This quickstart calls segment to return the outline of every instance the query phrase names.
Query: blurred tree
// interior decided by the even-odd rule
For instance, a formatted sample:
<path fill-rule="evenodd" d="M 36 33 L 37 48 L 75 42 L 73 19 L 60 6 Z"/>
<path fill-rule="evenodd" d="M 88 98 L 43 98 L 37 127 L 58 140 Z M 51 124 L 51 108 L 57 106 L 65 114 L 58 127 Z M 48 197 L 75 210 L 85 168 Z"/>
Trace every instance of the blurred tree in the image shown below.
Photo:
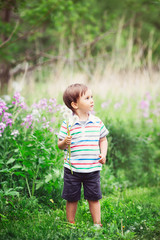
<path fill-rule="evenodd" d="M 131 24 L 133 29 L 133 42 L 134 46 L 140 48 L 145 56 L 147 56 L 149 48 L 152 48 L 152 54 L 156 62 L 158 62 L 160 50 L 159 38 L 160 40 L 159 21 L 160 0 L 122 0 L 124 1 L 114 0 L 105 1 L 103 0 L 92 0 L 88 1 L 84 0 L 38 0 L 0 0 L 0 71 L 1 87 L 8 83 L 10 75 L 10 69 L 26 61 L 28 62 L 31 69 L 40 62 L 50 62 L 60 58 L 68 57 L 68 47 L 71 43 L 75 49 L 77 48 L 81 58 L 86 58 L 88 51 L 91 55 L 96 55 L 103 51 L 110 53 L 115 47 L 115 37 L 106 38 L 104 33 L 112 31 L 116 33 L 119 29 L 120 20 L 124 18 L 124 23 L 125 29 L 121 35 L 121 40 L 122 46 L 126 45 L 130 34 Z M 25 70 L 21 67 L 13 73 L 18 73 Z M 62 45 L 60 49 L 60 44 Z"/>
<path fill-rule="evenodd" d="M 9 38 L 8 35 L 8 30 L 12 16 L 13 11 L 16 5 L 16 1 L 14 0 L 2 0 L 0 6 L 0 13 L 1 23 L 0 25 L 2 29 L 0 35 L 1 43 L 2 41 L 1 47 L 6 43 L 8 42 L 11 36 Z M 5 84 L 8 84 L 9 79 L 9 75 L 10 63 L 7 58 L 7 56 L 6 56 L 3 58 L 2 56 L 4 56 L 3 51 L 1 54 L 3 55 L 1 56 L 0 63 L 0 72 L 1 86 L 3 90 Z"/>

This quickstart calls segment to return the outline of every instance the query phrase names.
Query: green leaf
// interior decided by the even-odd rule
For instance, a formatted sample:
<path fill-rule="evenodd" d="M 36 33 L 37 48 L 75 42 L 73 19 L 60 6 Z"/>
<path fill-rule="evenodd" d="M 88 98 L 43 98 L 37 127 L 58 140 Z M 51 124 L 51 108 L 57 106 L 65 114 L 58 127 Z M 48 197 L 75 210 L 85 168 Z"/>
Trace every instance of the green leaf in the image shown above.
<path fill-rule="evenodd" d="M 10 189 L 6 191 L 5 194 L 7 196 L 18 196 L 19 198 L 19 192 L 18 192 Z"/>
<path fill-rule="evenodd" d="M 19 172 L 14 172 L 14 175 L 19 176 L 21 176 L 25 178 L 26 177 L 23 173 Z"/>
<path fill-rule="evenodd" d="M 44 182 L 40 181 L 36 184 L 36 190 L 37 190 L 44 185 Z"/>
<path fill-rule="evenodd" d="M 7 219 L 8 218 L 4 215 L 0 213 L 0 217 Z"/>
<path fill-rule="evenodd" d="M 53 178 L 52 174 L 47 174 L 49 175 L 45 176 L 45 183 L 47 183 L 53 179 Z"/>
<path fill-rule="evenodd" d="M 10 158 L 7 162 L 6 165 L 7 163 L 7 165 L 12 163 L 17 159 L 11 158 Z"/>
<path fill-rule="evenodd" d="M 4 173 L 8 173 L 9 171 L 9 169 L 5 168 L 7 169 L 4 169 L 0 170 L 0 172 Z"/>
<path fill-rule="evenodd" d="M 10 170 L 13 171 L 11 170 L 22 168 L 22 166 L 17 164 L 13 166 Z"/>

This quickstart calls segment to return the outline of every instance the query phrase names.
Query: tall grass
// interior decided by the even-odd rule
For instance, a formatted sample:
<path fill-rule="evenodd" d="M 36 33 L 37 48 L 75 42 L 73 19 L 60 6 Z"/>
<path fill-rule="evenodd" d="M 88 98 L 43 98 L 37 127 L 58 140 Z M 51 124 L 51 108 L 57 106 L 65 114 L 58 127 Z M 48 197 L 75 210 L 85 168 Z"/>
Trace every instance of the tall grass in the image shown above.
<path fill-rule="evenodd" d="M 39 60 L 37 68 L 30 72 L 28 70 L 30 66 L 29 63 L 25 62 L 20 66 L 16 66 L 24 69 L 24 73 L 16 77 L 13 76 L 8 87 L 9 94 L 14 91 L 13 85 L 17 82 L 19 87 L 23 89 L 23 95 L 34 98 L 39 98 L 44 96 L 57 97 L 68 85 L 76 82 L 85 83 L 90 86 L 94 93 L 100 95 L 102 99 L 111 94 L 111 95 L 119 97 L 125 96 L 129 98 L 135 96 L 143 96 L 148 91 L 152 92 L 153 95 L 157 94 L 160 86 L 159 77 L 159 59 L 153 59 L 153 53 L 157 49 L 158 43 L 154 41 L 154 33 L 152 30 L 149 38 L 144 42 L 141 41 L 139 32 L 135 34 L 136 29 L 133 28 L 134 20 L 131 21 L 129 28 L 125 28 L 125 19 L 123 16 L 120 20 L 116 31 L 109 32 L 90 42 L 78 44 L 72 42 L 67 45 L 63 39 L 60 43 L 58 56 L 57 58 L 52 54 L 46 54 Z M 49 65 L 43 65 L 47 58 Z M 136 40 L 138 43 L 134 44 Z"/>

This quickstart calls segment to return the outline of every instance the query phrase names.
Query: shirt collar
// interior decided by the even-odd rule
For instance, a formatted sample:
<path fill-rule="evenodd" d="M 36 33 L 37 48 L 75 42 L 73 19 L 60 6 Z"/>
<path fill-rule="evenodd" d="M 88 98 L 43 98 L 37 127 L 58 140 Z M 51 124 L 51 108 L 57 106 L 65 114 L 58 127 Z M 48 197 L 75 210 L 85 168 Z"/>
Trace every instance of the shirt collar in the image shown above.
<path fill-rule="evenodd" d="M 89 116 L 86 122 L 86 124 L 90 122 L 93 122 L 93 124 L 96 120 L 95 116 L 93 114 L 89 113 Z M 74 125 L 76 124 L 80 124 L 81 126 L 81 122 L 79 120 L 75 122 Z"/>

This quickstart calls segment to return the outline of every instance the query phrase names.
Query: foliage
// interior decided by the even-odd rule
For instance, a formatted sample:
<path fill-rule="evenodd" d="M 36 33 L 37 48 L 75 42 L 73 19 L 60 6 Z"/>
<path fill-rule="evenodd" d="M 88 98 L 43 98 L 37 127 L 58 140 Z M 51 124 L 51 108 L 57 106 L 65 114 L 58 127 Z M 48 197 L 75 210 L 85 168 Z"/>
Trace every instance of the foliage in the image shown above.
<path fill-rule="evenodd" d="M 101 116 L 110 133 L 108 137 L 109 146 L 107 158 L 108 163 L 111 168 L 111 170 L 120 183 L 124 182 L 128 184 L 144 185 L 151 184 L 159 184 L 159 178 L 160 174 L 159 169 L 159 137 L 160 133 L 159 122 L 160 111 L 159 106 L 159 97 L 153 97 L 150 93 L 146 93 L 145 97 L 142 99 L 134 99 L 130 100 L 121 98 L 121 100 L 113 99 L 112 102 L 109 99 L 101 104 L 101 108 L 106 110 L 106 115 L 98 108 L 97 114 Z"/>
<path fill-rule="evenodd" d="M 57 105 L 55 99 L 49 99 L 51 100 L 44 99 L 40 100 L 37 104 L 33 104 L 31 108 L 26 108 L 24 102 L 22 102 L 19 94 L 15 94 L 13 102 L 6 107 L 5 102 L 1 99 L 1 116 L 2 120 L 1 125 L 3 124 L 4 128 L 0 130 L 3 135 L 0 139 L 1 144 L 0 159 L 0 165 L 1 169 L 0 171 L 1 193 L 4 197 L 13 196 L 26 195 L 30 197 L 35 195 L 42 199 L 45 195 L 45 200 L 53 196 L 55 201 L 59 202 L 60 190 L 62 186 L 62 162 L 58 162 L 62 155 L 62 153 L 58 153 L 58 148 L 56 144 L 57 138 L 56 132 L 59 124 L 56 119 L 56 114 L 58 114 L 59 109 L 59 105 Z"/>

